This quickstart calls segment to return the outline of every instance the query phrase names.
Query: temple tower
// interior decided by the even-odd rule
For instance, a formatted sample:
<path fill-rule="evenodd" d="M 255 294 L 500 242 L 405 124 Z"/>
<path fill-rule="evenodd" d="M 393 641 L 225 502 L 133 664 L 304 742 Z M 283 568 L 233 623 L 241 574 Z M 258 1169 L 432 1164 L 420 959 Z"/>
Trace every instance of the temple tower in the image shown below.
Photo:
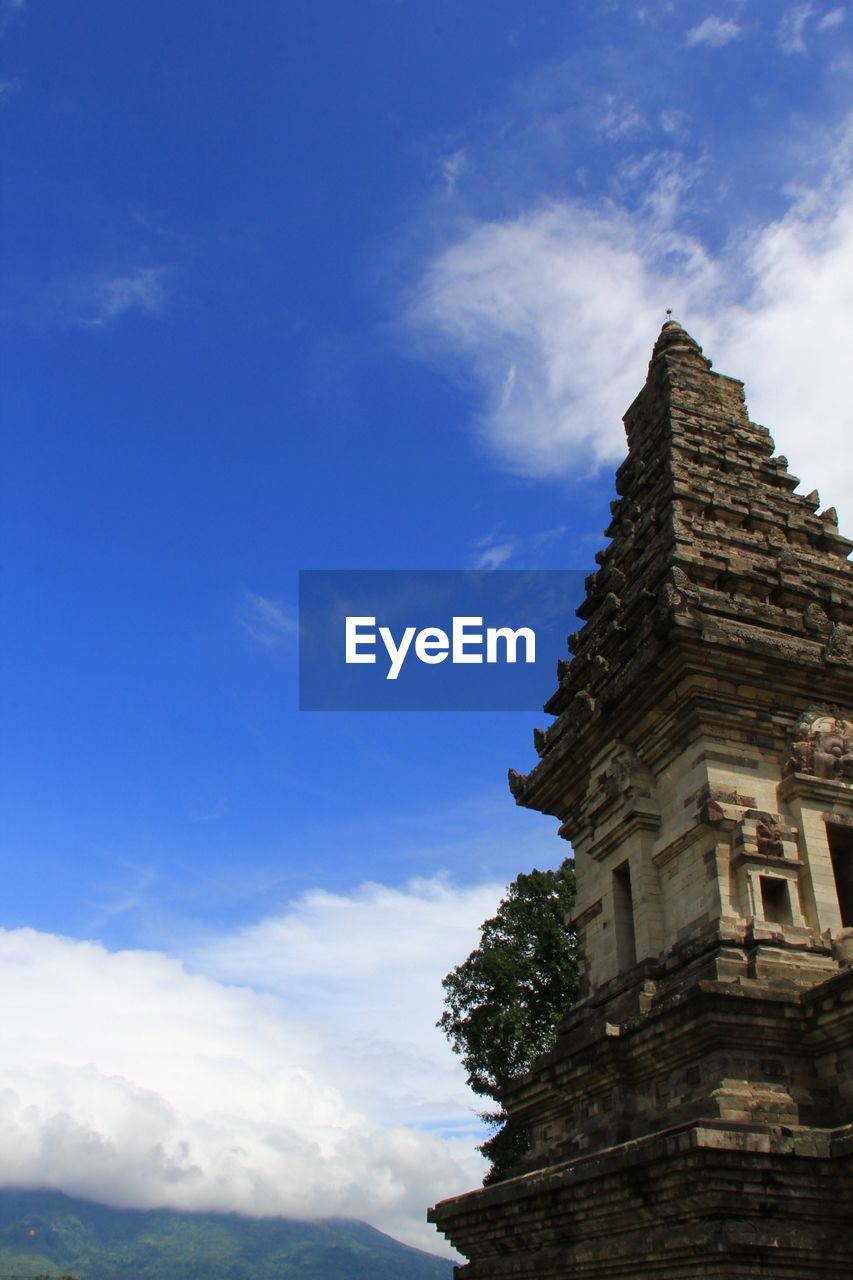
<path fill-rule="evenodd" d="M 655 344 L 646 385 L 625 415 L 629 452 L 617 475 L 609 543 L 588 580 L 581 628 L 568 638 L 573 658 L 558 665 L 559 687 L 545 708 L 556 720 L 533 738 L 540 761 L 526 776 L 509 771 L 516 802 L 557 817 L 575 852 L 578 894 L 574 917 L 585 974 L 580 999 L 562 1025 L 556 1047 L 503 1100 L 509 1113 L 530 1129 L 531 1151 L 510 1180 L 437 1205 L 432 1219 L 469 1261 L 465 1279 L 592 1277 L 842 1279 L 853 1275 L 853 571 L 834 509 L 819 512 L 818 495 L 802 496 L 766 429 L 749 421 L 741 382 L 715 373 L 700 347 L 676 322 L 668 321 Z"/>

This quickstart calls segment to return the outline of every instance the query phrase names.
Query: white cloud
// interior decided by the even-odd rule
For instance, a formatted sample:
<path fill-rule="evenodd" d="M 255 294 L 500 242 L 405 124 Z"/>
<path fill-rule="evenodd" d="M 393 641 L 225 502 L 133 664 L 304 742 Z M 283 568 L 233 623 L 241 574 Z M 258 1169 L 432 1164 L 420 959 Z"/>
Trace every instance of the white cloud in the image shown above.
<path fill-rule="evenodd" d="M 777 38 L 780 49 L 785 54 L 803 54 L 807 52 L 804 33 L 806 23 L 815 11 L 811 4 L 804 4 L 792 8 L 785 13 L 780 21 L 777 34 Z"/>
<path fill-rule="evenodd" d="M 683 135 L 690 125 L 690 116 L 680 108 L 668 108 L 661 112 L 659 118 L 660 127 L 666 135 Z"/>
<path fill-rule="evenodd" d="M 633 104 L 621 101 L 615 94 L 606 94 L 601 104 L 601 113 L 597 121 L 597 132 L 609 141 L 621 139 L 642 131 L 644 124 L 642 116 Z"/>
<path fill-rule="evenodd" d="M 475 569 L 498 569 L 508 564 L 510 560 L 515 560 L 515 568 L 532 567 L 541 563 L 539 553 L 544 546 L 557 540 L 566 532 L 566 526 L 557 526 L 547 529 L 522 535 L 493 532 L 475 541 L 473 545 L 471 567 Z"/>
<path fill-rule="evenodd" d="M 619 417 L 638 389 L 648 357 L 651 319 L 669 306 L 681 307 L 713 269 L 697 244 L 671 233 L 664 238 L 654 223 L 611 209 L 593 208 L 578 202 L 551 203 L 513 221 L 473 223 L 465 235 L 433 260 L 411 305 L 410 320 L 427 352 L 454 359 L 460 372 L 472 372 L 487 400 L 477 425 L 484 442 L 511 470 L 534 476 L 588 472 L 619 457 L 624 443 Z"/>
<path fill-rule="evenodd" d="M 732 19 L 722 19 L 715 15 L 708 17 L 688 32 L 686 39 L 688 45 L 705 44 L 714 47 L 720 47 L 737 39 L 744 33 L 741 25 Z"/>
<path fill-rule="evenodd" d="M 837 7 L 824 15 L 817 23 L 817 29 L 820 31 L 830 30 L 835 28 L 843 23 L 846 16 L 846 12 L 844 7 Z"/>
<path fill-rule="evenodd" d="M 744 379 L 752 417 L 768 425 L 780 450 L 788 456 L 792 470 L 803 478 L 807 490 L 818 486 L 826 504 L 838 505 L 843 519 L 853 519 L 849 496 L 853 482 L 853 369 L 849 355 L 853 345 L 853 177 L 845 166 L 818 191 L 800 193 L 784 217 L 756 232 L 745 258 L 750 290 L 742 305 L 710 311 L 708 328 L 718 368 Z"/>
<path fill-rule="evenodd" d="M 138 268 L 127 274 L 117 275 L 101 281 L 92 287 L 89 306 L 91 311 L 88 322 L 94 325 L 103 325 L 131 311 L 138 311 L 144 314 L 158 314 L 162 309 L 166 299 L 165 281 L 167 273 L 166 268 Z"/>
<path fill-rule="evenodd" d="M 464 148 L 459 148 L 453 152 L 440 158 L 439 165 L 441 176 L 447 194 L 452 194 L 456 188 L 458 181 L 469 170 L 469 160 Z"/>
<path fill-rule="evenodd" d="M 702 342 L 720 370 L 745 380 L 752 414 L 770 427 L 796 473 L 842 509 L 853 484 L 853 451 L 849 447 L 853 398 L 853 328 L 853 173 L 849 141 L 844 141 L 821 188 L 795 194 L 785 217 L 736 236 L 729 247 L 715 255 L 677 231 L 678 201 L 651 191 L 644 212 L 634 213 L 580 201 L 550 202 L 519 218 L 469 223 L 462 235 L 428 264 L 408 313 L 424 353 L 453 363 L 451 367 L 477 383 L 483 407 L 475 423 L 486 448 L 508 469 L 531 476 L 582 475 L 617 460 L 625 452 L 621 416 L 642 385 L 651 348 L 666 307 Z"/>
<path fill-rule="evenodd" d="M 276 648 L 297 635 L 298 631 L 298 621 L 294 611 L 287 608 L 279 602 L 250 591 L 245 591 L 241 605 L 237 612 L 237 621 L 256 643 L 266 648 Z"/>
<path fill-rule="evenodd" d="M 443 1243 L 423 1221 L 427 1204 L 476 1184 L 482 1164 L 473 1152 L 474 1102 L 465 1088 L 460 1066 L 434 1025 L 441 1006 L 440 978 L 476 944 L 477 926 L 496 906 L 501 888 L 491 884 L 462 890 L 440 881 L 415 882 L 399 890 L 369 884 L 352 896 L 310 893 L 285 914 L 211 944 L 188 965 L 157 952 L 108 952 L 100 946 L 28 930 L 0 931 L 0 1006 L 4 1031 L 0 1052 L 0 1184 L 50 1186 L 107 1203 L 306 1216 L 361 1217 L 406 1241 L 439 1251 Z"/>
<path fill-rule="evenodd" d="M 480 540 L 475 544 L 472 565 L 473 569 L 497 569 L 507 564 L 517 550 L 517 544 L 513 541 L 500 541 L 490 538 Z"/>
<path fill-rule="evenodd" d="M 285 915 L 268 919 L 208 946 L 194 960 L 207 973 L 279 994 L 294 1014 L 311 1024 L 323 1045 L 329 1077 L 377 1122 L 459 1126 L 472 1104 L 456 1059 L 434 1026 L 442 1010 L 441 978 L 476 945 L 478 925 L 496 908 L 504 887 L 492 882 L 462 889 L 440 877 L 414 880 L 401 889 L 368 883 L 349 896 L 316 891 L 297 901 Z"/>

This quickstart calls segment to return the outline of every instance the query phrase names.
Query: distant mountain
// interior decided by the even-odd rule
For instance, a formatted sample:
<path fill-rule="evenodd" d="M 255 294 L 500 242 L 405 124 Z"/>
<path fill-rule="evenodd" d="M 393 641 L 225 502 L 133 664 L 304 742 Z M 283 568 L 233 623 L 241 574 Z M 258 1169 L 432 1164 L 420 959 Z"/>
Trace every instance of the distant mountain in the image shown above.
<path fill-rule="evenodd" d="M 80 1280 L 451 1280 L 453 1263 L 404 1245 L 361 1222 L 333 1219 L 311 1222 L 211 1213 L 192 1213 L 163 1210 L 122 1210 L 70 1198 L 55 1191 L 0 1190 L 0 1277 L 72 1274 Z"/>

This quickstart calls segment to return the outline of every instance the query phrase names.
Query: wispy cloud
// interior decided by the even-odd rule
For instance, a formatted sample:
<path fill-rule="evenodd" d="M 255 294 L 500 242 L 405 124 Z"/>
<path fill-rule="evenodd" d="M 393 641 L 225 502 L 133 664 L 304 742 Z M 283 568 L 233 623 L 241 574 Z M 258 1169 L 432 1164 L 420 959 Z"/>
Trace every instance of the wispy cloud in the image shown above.
<path fill-rule="evenodd" d="M 662 242 L 656 226 L 614 209 L 606 210 L 576 202 L 550 202 L 519 218 L 473 224 L 463 237 L 433 258 L 410 305 L 409 318 L 422 343 L 433 355 L 442 355 L 467 375 L 472 371 L 484 393 L 484 406 L 476 425 L 485 446 L 513 471 L 530 476 L 586 473 L 619 456 L 622 448 L 620 413 L 631 400 L 648 355 L 650 317 L 678 305 L 715 269 L 698 244 L 672 233 Z"/>
<path fill-rule="evenodd" d="M 24 7 L 25 0 L 0 0 L 0 35 L 2 35 L 8 25 L 12 20 Z"/>
<path fill-rule="evenodd" d="M 149 866 L 134 865 L 122 859 L 116 859 L 114 868 L 115 874 L 111 881 L 101 885 L 95 905 L 100 916 L 107 918 L 138 911 L 149 899 L 150 892 L 157 879 L 156 871 Z"/>
<path fill-rule="evenodd" d="M 689 125 L 690 121 L 688 114 L 679 108 L 668 108 L 661 112 L 659 118 L 660 125 L 665 134 L 672 135 L 683 134 Z"/>
<path fill-rule="evenodd" d="M 475 543 L 472 564 L 473 569 L 497 569 L 505 566 L 515 553 L 517 549 L 517 543 L 511 540 L 498 541 L 492 538 L 486 538 Z"/>
<path fill-rule="evenodd" d="M 634 104 L 623 101 L 615 94 L 610 94 L 605 97 L 597 124 L 597 131 L 601 136 L 610 141 L 628 137 L 642 131 L 644 124 L 643 117 Z"/>
<path fill-rule="evenodd" d="M 289 609 L 280 602 L 250 591 L 245 591 L 236 615 L 238 623 L 253 640 L 264 648 L 277 648 L 289 641 L 298 634 L 298 620 L 294 611 Z"/>
<path fill-rule="evenodd" d="M 228 811 L 228 799 L 223 795 L 211 797 L 206 803 L 200 803 L 192 807 L 189 814 L 191 821 L 199 823 L 215 822 L 222 818 Z"/>
<path fill-rule="evenodd" d="M 688 32 L 686 39 L 687 45 L 698 45 L 702 44 L 714 47 L 721 47 L 741 37 L 744 32 L 743 27 L 737 22 L 731 19 L 724 19 L 712 14 Z"/>
<path fill-rule="evenodd" d="M 167 298 L 166 281 L 169 269 L 162 267 L 144 267 L 98 280 L 87 287 L 88 297 L 85 304 L 87 323 L 96 326 L 106 325 L 131 312 L 154 315 L 162 311 Z"/>
<path fill-rule="evenodd" d="M 560 538 L 566 532 L 565 525 L 526 535 L 507 534 L 493 532 L 477 540 L 472 547 L 472 569 L 497 569 L 508 566 L 511 561 L 515 561 L 515 567 L 531 568 L 536 566 L 536 553 L 544 546 Z"/>
<path fill-rule="evenodd" d="M 826 31 L 836 28 L 844 22 L 846 17 L 846 11 L 844 7 L 838 7 L 824 14 L 816 24 L 819 31 Z"/>
<path fill-rule="evenodd" d="M 848 137 L 827 164 L 828 174 L 821 186 L 797 192 L 784 216 L 740 233 L 716 253 L 678 229 L 678 206 L 650 191 L 643 213 L 579 200 L 545 202 L 521 217 L 470 222 L 458 239 L 432 257 L 409 304 L 409 318 L 424 351 L 480 385 L 482 406 L 475 425 L 485 447 L 508 469 L 527 476 L 581 475 L 618 459 L 625 449 L 620 417 L 642 384 L 653 336 L 667 306 L 704 343 L 720 368 L 746 379 L 751 407 L 772 428 L 795 468 L 803 465 L 809 487 L 817 482 L 836 500 L 853 484 L 853 468 L 848 437 L 853 384 L 850 298 L 853 294 L 853 166 Z M 822 451 L 814 450 L 815 431 L 820 431 Z"/>
<path fill-rule="evenodd" d="M 815 11 L 811 4 L 804 4 L 789 9 L 782 17 L 778 26 L 777 39 L 780 50 L 785 54 L 805 54 L 807 50 L 804 33 L 806 24 Z"/>
<path fill-rule="evenodd" d="M 446 191 L 449 195 L 453 193 L 461 176 L 465 173 L 469 166 L 469 161 L 465 148 L 460 148 L 440 158 L 439 165 L 440 174 Z"/>

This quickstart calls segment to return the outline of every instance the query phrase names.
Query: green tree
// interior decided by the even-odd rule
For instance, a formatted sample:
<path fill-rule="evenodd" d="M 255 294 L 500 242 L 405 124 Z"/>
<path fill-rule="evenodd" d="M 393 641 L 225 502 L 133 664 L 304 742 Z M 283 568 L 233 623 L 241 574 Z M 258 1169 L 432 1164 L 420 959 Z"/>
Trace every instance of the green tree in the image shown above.
<path fill-rule="evenodd" d="M 479 946 L 443 980 L 446 1008 L 438 1023 L 466 1068 L 469 1086 L 477 1093 L 500 1102 L 507 1086 L 530 1068 L 535 1058 L 554 1044 L 557 1024 L 577 996 L 577 966 L 574 934 L 564 924 L 575 898 L 574 862 L 567 858 L 557 870 L 523 873 L 511 884 L 495 915 L 483 924 Z M 482 1117 L 497 1130 L 479 1148 L 492 1164 L 484 1182 L 500 1181 L 507 1169 L 523 1156 L 528 1144 L 526 1132 L 515 1125 L 503 1110 L 484 1112 Z"/>

